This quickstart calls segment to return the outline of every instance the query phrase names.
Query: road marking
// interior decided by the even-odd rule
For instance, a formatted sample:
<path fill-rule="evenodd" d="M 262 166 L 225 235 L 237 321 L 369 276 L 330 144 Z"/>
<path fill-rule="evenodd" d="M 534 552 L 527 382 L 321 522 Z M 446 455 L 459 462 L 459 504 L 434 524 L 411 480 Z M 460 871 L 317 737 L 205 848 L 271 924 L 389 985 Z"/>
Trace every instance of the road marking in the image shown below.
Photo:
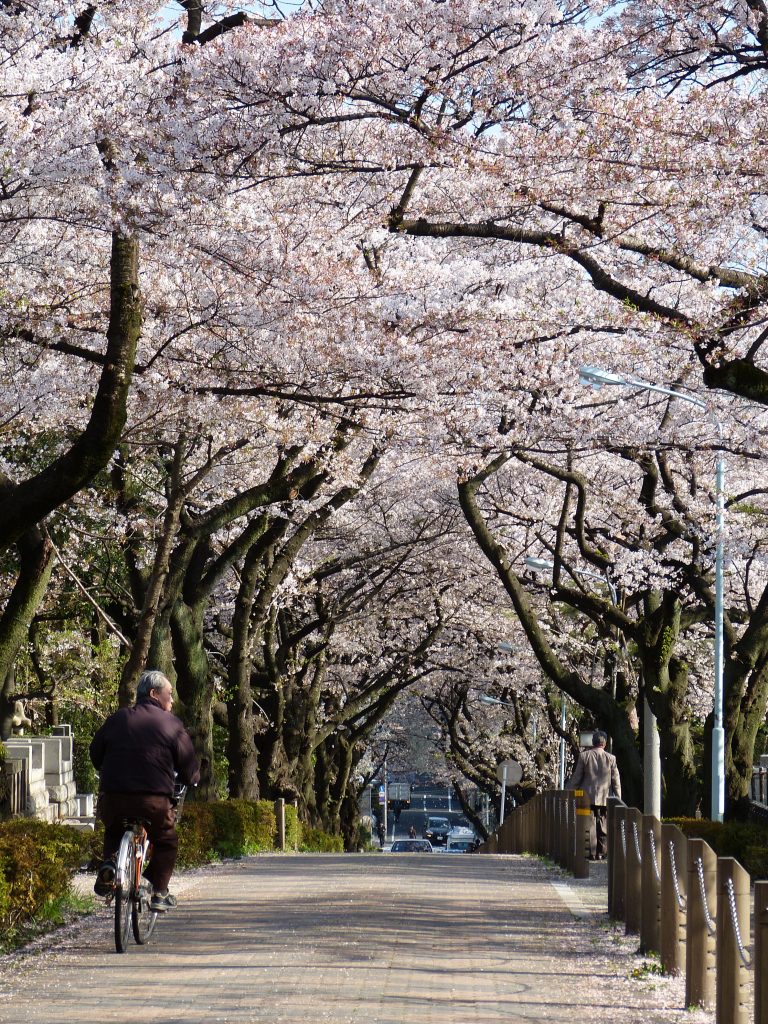
<path fill-rule="evenodd" d="M 566 907 L 569 911 L 576 919 L 581 920 L 591 917 L 593 913 L 582 901 L 576 892 L 568 885 L 564 883 L 552 881 L 551 884 Z"/>

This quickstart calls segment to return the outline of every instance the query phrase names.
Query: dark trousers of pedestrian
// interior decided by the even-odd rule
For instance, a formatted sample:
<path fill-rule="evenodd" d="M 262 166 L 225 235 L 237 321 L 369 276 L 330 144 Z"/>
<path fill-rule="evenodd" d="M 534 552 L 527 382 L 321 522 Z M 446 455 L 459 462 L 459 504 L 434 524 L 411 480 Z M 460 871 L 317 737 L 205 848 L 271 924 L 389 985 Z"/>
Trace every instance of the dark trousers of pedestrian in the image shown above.
<path fill-rule="evenodd" d="M 602 859 L 606 858 L 608 851 L 607 810 L 607 805 L 591 805 L 591 809 L 594 817 L 595 845 L 592 850 L 592 855 Z M 589 845 L 593 846 L 591 840 Z"/>
<path fill-rule="evenodd" d="M 143 874 L 157 892 L 166 892 L 176 862 L 178 841 L 175 825 L 176 813 L 169 796 L 158 794 L 114 792 L 98 794 L 97 814 L 105 827 L 103 850 L 104 860 L 111 860 L 116 857 L 127 821 L 141 819 L 147 823 L 147 832 L 152 844 L 151 858 Z"/>

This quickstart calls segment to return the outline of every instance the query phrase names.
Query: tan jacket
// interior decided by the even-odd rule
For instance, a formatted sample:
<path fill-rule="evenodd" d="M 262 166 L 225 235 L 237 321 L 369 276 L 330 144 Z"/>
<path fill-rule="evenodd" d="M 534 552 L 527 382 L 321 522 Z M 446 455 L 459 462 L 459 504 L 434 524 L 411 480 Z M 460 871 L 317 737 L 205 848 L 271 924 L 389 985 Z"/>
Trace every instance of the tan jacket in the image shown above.
<path fill-rule="evenodd" d="M 609 794 L 621 798 L 621 784 L 615 756 L 609 753 L 602 747 L 593 747 L 580 753 L 572 774 L 567 783 L 567 789 L 583 789 L 592 805 L 606 805 Z"/>

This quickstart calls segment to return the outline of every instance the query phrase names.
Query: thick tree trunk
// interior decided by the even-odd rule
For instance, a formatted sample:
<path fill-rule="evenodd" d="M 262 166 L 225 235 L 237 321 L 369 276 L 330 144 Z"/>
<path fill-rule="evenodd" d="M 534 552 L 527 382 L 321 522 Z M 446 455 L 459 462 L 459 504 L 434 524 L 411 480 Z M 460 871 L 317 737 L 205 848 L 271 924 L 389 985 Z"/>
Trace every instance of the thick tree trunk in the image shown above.
<path fill-rule="evenodd" d="M 171 616 L 171 626 L 176 657 L 177 689 L 183 703 L 185 723 L 191 735 L 200 763 L 201 778 L 196 792 L 200 800 L 215 800 L 219 796 L 214 769 L 213 724 L 212 708 L 214 695 L 214 688 L 203 641 L 203 627 L 204 603 L 190 607 L 180 600 L 174 604 Z"/>
<path fill-rule="evenodd" d="M 251 681 L 252 664 L 250 623 L 256 585 L 261 563 L 261 551 L 255 546 L 250 549 L 244 563 L 233 618 L 231 647 L 229 667 L 229 695 L 227 701 L 228 733 L 229 789 L 230 796 L 251 800 L 259 799 L 258 757 L 256 748 Z"/>
<path fill-rule="evenodd" d="M 738 714 L 726 716 L 726 817 L 746 819 L 749 813 L 750 804 L 749 795 L 755 756 L 755 745 L 758 732 L 765 720 L 768 697 L 768 658 L 764 655 L 746 680 L 739 688 L 742 695 L 738 705 Z"/>
<path fill-rule="evenodd" d="M 755 753 L 755 743 L 759 728 L 764 721 L 768 704 L 768 586 L 752 612 L 746 630 L 728 652 L 724 670 L 724 726 L 726 737 L 725 763 L 726 775 L 726 817 L 746 818 L 749 811 L 749 790 Z M 711 757 L 706 764 L 711 772 Z"/>
<path fill-rule="evenodd" d="M 138 286 L 138 241 L 113 231 L 110 270 L 110 312 L 103 368 L 88 424 L 71 448 L 36 475 L 18 485 L 0 472 L 0 551 L 7 548 L 52 511 L 63 504 L 89 483 L 108 463 L 120 438 L 126 419 L 126 408 L 142 321 L 141 299 Z"/>
<path fill-rule="evenodd" d="M 18 540 L 19 558 L 19 569 L 15 584 L 0 618 L 0 703 L 0 739 L 7 738 L 10 733 L 14 699 L 13 686 L 15 662 L 20 648 L 27 638 L 30 624 L 45 594 L 51 575 L 53 560 L 53 547 L 46 533 L 34 526 Z"/>
<path fill-rule="evenodd" d="M 134 704 L 136 687 L 141 673 L 145 668 L 158 666 L 148 664 L 147 660 L 164 585 L 168 575 L 171 555 L 178 530 L 185 494 L 181 486 L 183 450 L 186 440 L 183 434 L 176 443 L 168 487 L 168 500 L 159 543 L 156 549 L 152 569 L 146 584 L 143 602 L 131 651 L 122 671 L 118 692 L 119 706 L 124 707 Z"/>
<path fill-rule="evenodd" d="M 684 662 L 674 657 L 674 651 L 679 639 L 681 623 L 681 606 L 678 598 L 668 592 L 649 594 L 646 600 L 645 626 L 639 647 L 646 696 L 658 724 L 662 766 L 663 816 L 694 817 L 701 801 L 701 784 L 697 768 L 694 745 L 687 708 L 688 668 Z"/>

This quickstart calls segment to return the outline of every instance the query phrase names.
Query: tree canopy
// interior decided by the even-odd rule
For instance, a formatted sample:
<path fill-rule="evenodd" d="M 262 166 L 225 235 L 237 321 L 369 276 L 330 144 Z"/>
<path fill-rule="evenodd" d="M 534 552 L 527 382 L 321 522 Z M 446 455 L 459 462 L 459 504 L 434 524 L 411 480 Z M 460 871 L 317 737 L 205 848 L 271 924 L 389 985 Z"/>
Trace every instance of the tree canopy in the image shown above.
<path fill-rule="evenodd" d="M 352 836 L 357 793 L 386 722 L 405 727 L 415 698 L 456 787 L 495 792 L 494 763 L 516 755 L 526 770 L 520 794 L 554 781 L 561 695 L 568 697 L 570 745 L 581 722 L 607 728 L 631 793 L 640 793 L 641 703 L 646 698 L 660 726 L 667 811 L 707 810 L 704 749 L 711 726 L 715 460 L 726 458 L 726 728 L 729 813 L 741 813 L 768 703 L 765 438 L 768 399 L 765 159 L 766 14 L 753 5 L 457 0 L 345 0 L 243 9 L 234 4 L 52 5 L 44 1 L 0 8 L 0 47 L 5 87 L 0 98 L 0 224 L 4 272 L 0 298 L 0 734 L 7 733 L 14 700 L 28 698 L 41 721 L 72 713 L 85 735 L 90 711 L 131 699 L 140 668 L 150 663 L 170 673 L 203 762 L 203 795 L 288 796 L 311 822 Z M 591 392 L 578 381 L 584 364 L 666 387 L 672 394 L 618 385 Z M 526 556 L 553 563 L 548 579 L 525 570 Z M 484 689 L 508 703 L 505 711 L 477 704 Z"/>

